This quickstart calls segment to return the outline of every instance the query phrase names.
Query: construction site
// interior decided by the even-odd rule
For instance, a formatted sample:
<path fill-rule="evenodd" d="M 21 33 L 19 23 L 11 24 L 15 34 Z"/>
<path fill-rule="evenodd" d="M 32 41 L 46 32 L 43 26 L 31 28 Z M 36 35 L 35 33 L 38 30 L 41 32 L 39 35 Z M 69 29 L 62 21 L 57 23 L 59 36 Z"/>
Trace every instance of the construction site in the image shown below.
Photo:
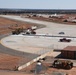
<path fill-rule="evenodd" d="M 68 15 L 70 14 L 47 14 L 31 14 L 27 13 L 29 14 L 8 15 L 10 14 L 4 15 L 0 15 L 0 74 L 3 75 L 75 75 L 76 71 L 76 32 L 76 15 L 74 14 Z"/>

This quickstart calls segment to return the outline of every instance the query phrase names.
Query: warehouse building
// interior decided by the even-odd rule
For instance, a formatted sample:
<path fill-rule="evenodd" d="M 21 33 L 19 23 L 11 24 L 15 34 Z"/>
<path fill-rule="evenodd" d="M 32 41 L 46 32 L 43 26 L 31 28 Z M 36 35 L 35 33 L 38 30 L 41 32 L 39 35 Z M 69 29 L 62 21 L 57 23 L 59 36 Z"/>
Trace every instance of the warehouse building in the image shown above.
<path fill-rule="evenodd" d="M 62 58 L 71 59 L 76 59 L 76 46 L 69 46 L 65 47 L 62 51 L 61 49 L 61 54 Z"/>

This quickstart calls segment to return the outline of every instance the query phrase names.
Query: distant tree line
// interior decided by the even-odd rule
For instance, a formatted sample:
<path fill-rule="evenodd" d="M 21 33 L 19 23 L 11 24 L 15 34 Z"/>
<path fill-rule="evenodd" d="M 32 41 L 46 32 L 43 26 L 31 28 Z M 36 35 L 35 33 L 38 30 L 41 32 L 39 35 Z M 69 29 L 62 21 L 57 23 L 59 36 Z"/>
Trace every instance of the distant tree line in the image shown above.
<path fill-rule="evenodd" d="M 42 9 L 0 9 L 0 14 L 6 14 L 4 15 L 9 14 L 22 14 L 27 13 L 40 14 L 56 14 L 54 13 L 61 14 L 76 14 L 76 10 L 50 10 L 44 9 L 46 10 Z"/>

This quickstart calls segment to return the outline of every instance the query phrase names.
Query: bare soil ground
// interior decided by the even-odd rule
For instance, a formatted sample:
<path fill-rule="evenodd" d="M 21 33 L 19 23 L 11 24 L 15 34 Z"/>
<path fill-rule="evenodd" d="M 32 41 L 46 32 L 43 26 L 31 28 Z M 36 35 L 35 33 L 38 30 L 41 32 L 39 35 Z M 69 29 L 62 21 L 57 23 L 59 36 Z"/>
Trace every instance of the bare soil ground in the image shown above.
<path fill-rule="evenodd" d="M 33 17 L 27 17 L 29 18 L 39 20 L 51 22 L 61 23 L 69 25 L 73 24 L 71 25 L 76 25 L 76 23 L 72 22 L 64 22 L 64 20 L 74 17 L 72 18 L 76 19 L 76 14 L 65 14 L 64 16 L 60 18 L 54 17 L 44 18 L 46 17 L 41 17 L 35 16 L 37 17 L 31 16 Z"/>
<path fill-rule="evenodd" d="M 24 72 L 10 71 L 0 70 L 0 75 L 35 75 L 33 74 L 27 74 Z"/>
<path fill-rule="evenodd" d="M 32 24 L 30 24 L 23 22 L 16 21 L 7 19 L 0 17 L 0 34 L 4 34 L 9 33 L 11 32 L 13 28 L 19 27 L 23 28 L 21 27 L 25 28 L 28 28 L 32 26 Z"/>
<path fill-rule="evenodd" d="M 18 66 L 20 63 L 20 62 L 23 58 L 22 57 L 14 56 L 8 54 L 0 53 L 0 70 L 15 70 Z"/>

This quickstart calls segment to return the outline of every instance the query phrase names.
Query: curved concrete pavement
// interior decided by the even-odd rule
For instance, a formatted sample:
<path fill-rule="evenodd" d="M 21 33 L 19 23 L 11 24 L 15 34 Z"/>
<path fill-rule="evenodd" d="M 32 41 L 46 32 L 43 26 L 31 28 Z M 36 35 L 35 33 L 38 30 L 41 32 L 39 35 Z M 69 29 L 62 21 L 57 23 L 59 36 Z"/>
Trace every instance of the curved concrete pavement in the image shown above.
<path fill-rule="evenodd" d="M 31 54 L 31 53 L 36 55 L 37 53 L 37 56 L 35 58 L 39 55 L 45 53 L 46 53 L 47 49 L 49 51 L 50 49 L 53 50 L 53 48 L 58 49 L 56 48 L 60 49 L 58 48 L 62 49 L 67 46 L 70 45 L 68 46 L 72 45 L 70 46 L 75 46 L 76 44 L 76 38 L 70 38 L 73 40 L 69 43 L 59 42 L 59 39 L 63 37 L 50 37 L 36 36 L 24 36 L 20 34 L 21 35 L 13 35 L 6 37 L 1 40 L 2 45 L 4 45 L 4 46 L 15 50 L 18 51 L 22 52 L 27 53 L 26 55 L 28 56 L 27 54 Z M 67 25 L 55 23 L 43 21 L 34 20 L 26 18 L 22 18 L 19 16 L 6 16 L 8 15 L 4 16 L 6 15 L 1 15 L 1 17 L 3 17 L 16 20 L 27 22 L 34 23 L 41 25 L 45 25 L 47 27 L 40 29 L 39 29 L 36 31 L 38 35 L 39 34 L 44 34 L 54 36 L 61 36 L 61 35 L 57 33 L 62 32 L 66 33 L 63 35 L 66 36 L 76 37 L 76 32 L 75 34 L 76 30 L 76 26 L 74 25 Z M 25 67 L 24 64 L 23 66 Z M 22 65 L 21 68 L 22 70 Z"/>
<path fill-rule="evenodd" d="M 45 48 L 47 48 L 51 47 L 49 48 L 60 49 L 58 48 L 62 49 L 67 46 L 70 45 L 68 46 L 72 45 L 70 46 L 75 46 L 76 44 L 76 39 L 74 38 L 70 38 L 73 40 L 69 43 L 63 43 L 59 42 L 59 39 L 63 37 L 47 37 L 49 38 L 38 36 L 33 36 L 35 37 L 31 36 L 24 36 L 20 34 L 21 35 L 16 36 L 12 36 L 14 35 L 5 38 L 1 40 L 2 44 L 5 46 L 19 51 L 31 53 L 35 53 L 38 54 L 43 52 L 41 51 L 45 51 Z M 72 36 L 70 37 L 76 37 L 76 32 L 75 34 L 76 30 L 76 26 L 74 25 L 68 25 L 55 23 L 43 21 L 40 21 L 26 18 L 22 18 L 19 16 L 15 16 L 1 15 L 1 17 L 3 17 L 16 20 L 27 22 L 34 23 L 41 25 L 45 25 L 47 27 L 39 29 L 35 32 L 37 32 L 37 34 L 42 34 L 54 36 L 70 36 L 68 37 Z M 66 34 L 62 35 L 58 34 L 59 32 L 63 32 L 62 31 Z"/>

